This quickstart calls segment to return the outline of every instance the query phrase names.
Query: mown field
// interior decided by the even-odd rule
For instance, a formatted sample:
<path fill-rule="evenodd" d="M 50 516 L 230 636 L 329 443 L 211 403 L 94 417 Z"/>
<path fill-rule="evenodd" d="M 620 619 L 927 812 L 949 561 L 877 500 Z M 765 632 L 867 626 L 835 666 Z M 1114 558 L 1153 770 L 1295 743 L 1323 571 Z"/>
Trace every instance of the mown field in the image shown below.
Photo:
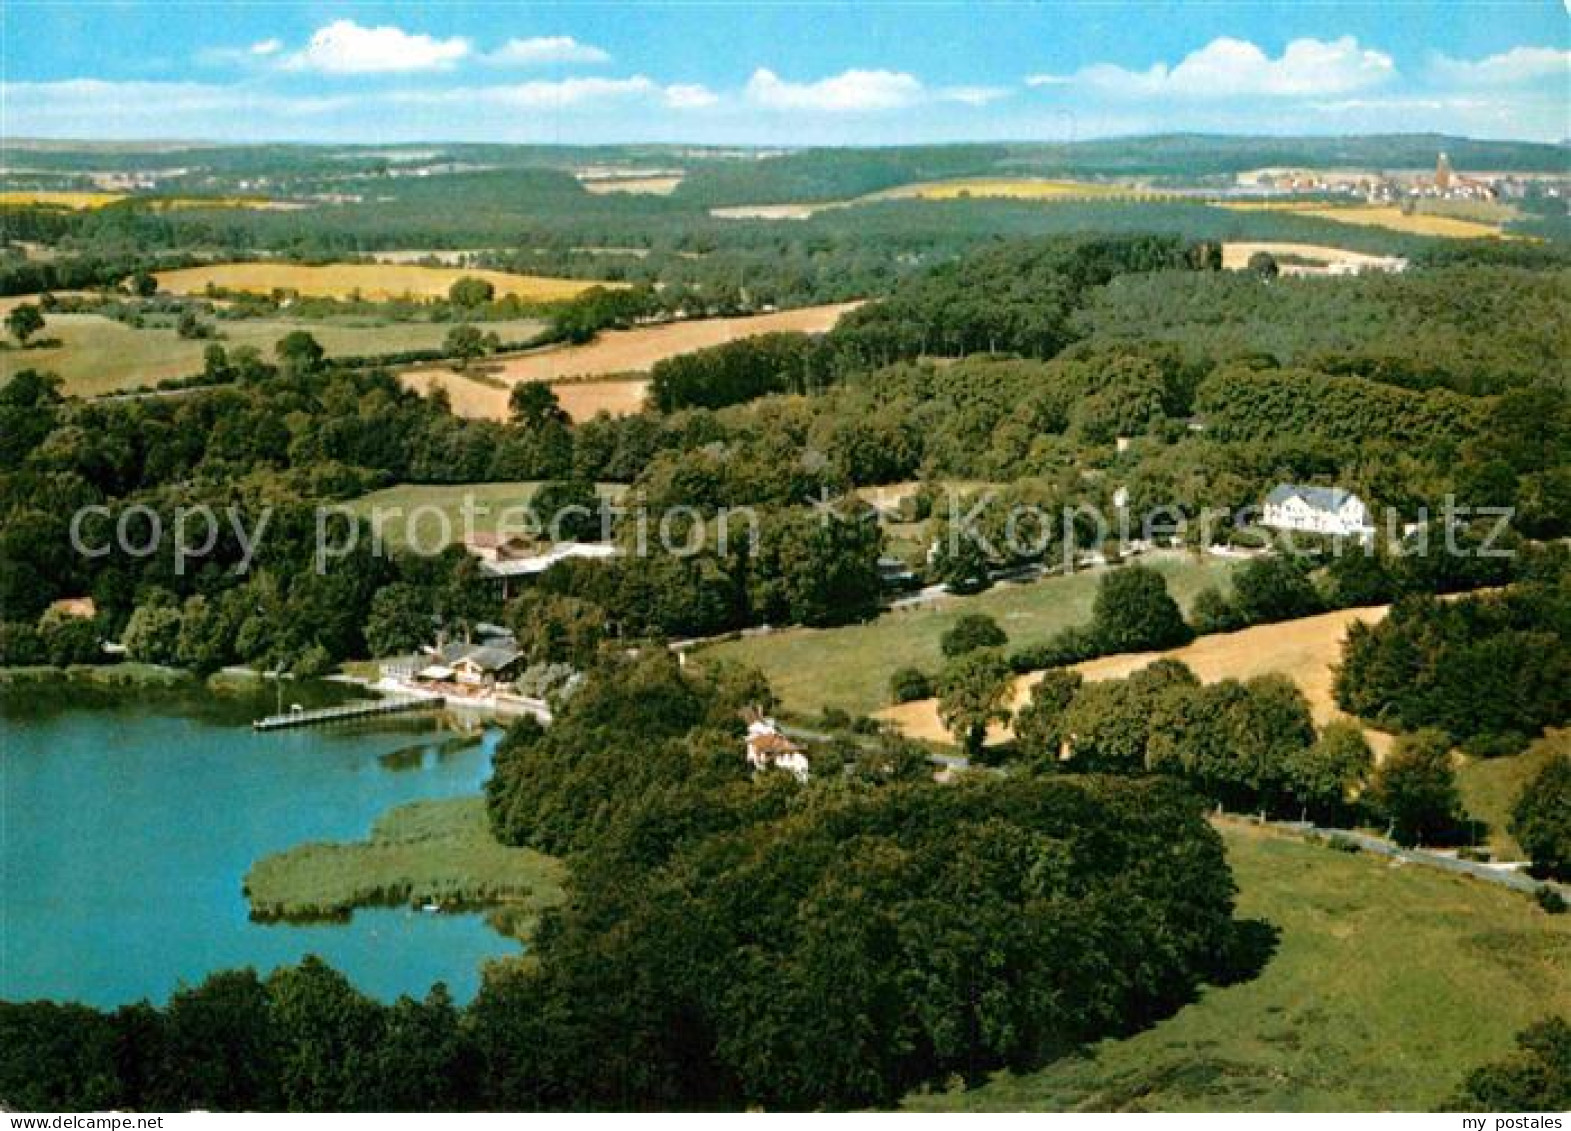
<path fill-rule="evenodd" d="M 808 715 L 827 706 L 868 715 L 889 705 L 889 677 L 899 667 L 914 666 L 933 673 L 941 667 L 940 637 L 962 614 L 983 613 L 995 618 L 1008 635 L 1011 648 L 1045 641 L 1061 629 L 1087 623 L 1102 571 L 1089 570 L 1020 585 L 1004 584 L 972 597 L 943 596 L 922 607 L 889 612 L 868 623 L 828 629 L 795 628 L 706 647 L 699 655 L 761 668 L 787 711 Z M 1165 577 L 1170 592 L 1184 609 L 1201 588 L 1224 581 L 1233 564 L 1217 558 L 1197 559 L 1187 554 L 1164 554 L 1146 560 Z"/>
<path fill-rule="evenodd" d="M 116 392 L 201 373 L 208 340 L 182 339 L 171 326 L 135 328 L 100 315 L 84 314 L 46 314 L 46 328 L 37 335 L 38 340 L 58 339 L 58 347 L 0 350 L 0 381 L 25 368 L 51 371 L 62 377 L 65 393 L 86 396 Z M 214 340 L 228 348 L 252 345 L 270 360 L 274 344 L 287 333 L 301 329 L 313 334 L 330 356 L 357 356 L 440 347 L 450 327 L 446 323 L 249 319 L 216 323 L 221 336 Z M 486 323 L 484 328 L 505 340 L 525 340 L 537 334 L 545 323 L 530 319 Z"/>
<path fill-rule="evenodd" d="M 1571 1011 L 1571 916 L 1549 917 L 1521 895 L 1474 880 L 1305 843 L 1282 834 L 1231 822 L 1220 825 L 1239 890 L 1239 916 L 1267 922 L 1279 932 L 1275 953 L 1257 978 L 1231 987 L 1205 989 L 1199 1000 L 1139 1035 L 1102 1044 L 1029 1075 L 1001 1074 L 971 1091 L 909 1097 L 905 1106 L 916 1110 L 1313 1111 L 1431 1111 L 1444 1104 L 1471 1068 L 1509 1052 L 1514 1034 L 1537 1019 Z"/>
<path fill-rule="evenodd" d="M 474 513 L 473 525 L 475 532 L 496 533 L 500 522 L 522 518 L 506 515 L 509 508 L 526 508 L 542 484 L 522 481 L 444 485 L 404 484 L 369 493 L 345 504 L 354 514 L 379 523 L 383 539 L 389 548 L 408 548 L 412 538 L 423 551 L 462 541 L 466 501 Z M 602 497 L 614 501 L 626 493 L 624 484 L 602 484 L 598 489 Z"/>
<path fill-rule="evenodd" d="M 396 807 L 378 819 L 367 841 L 344 843 L 308 843 L 260 859 L 246 876 L 245 887 L 254 912 L 264 917 L 322 918 L 347 914 L 357 907 L 389 904 L 496 905 L 510 918 L 515 933 L 526 932 L 529 919 L 562 900 L 565 869 L 560 861 L 526 848 L 505 846 L 493 839 L 487 825 L 483 798 L 477 796 L 418 802 Z"/>
<path fill-rule="evenodd" d="M 1348 717 L 1336 707 L 1332 693 L 1333 667 L 1340 660 L 1342 643 L 1352 622 L 1375 623 L 1385 616 L 1386 606 L 1368 608 L 1344 609 L 1289 621 L 1255 626 L 1235 632 L 1203 636 L 1182 647 L 1161 652 L 1129 653 L 1103 657 L 1074 666 L 1088 681 L 1122 679 L 1164 657 L 1183 661 L 1206 684 L 1228 679 L 1246 680 L 1275 672 L 1289 677 L 1302 691 L 1318 726 Z M 938 718 L 935 700 L 927 699 L 889 708 L 880 715 L 895 722 L 906 734 L 928 741 L 943 742 L 954 741 Z M 1012 708 L 1017 709 L 1028 701 L 1030 690 L 1041 677 L 1038 672 L 1015 680 Z M 1365 727 L 1365 733 L 1378 758 L 1393 742 L 1390 735 Z M 1007 728 L 993 728 L 993 737 L 1000 740 L 1007 735 Z"/>
<path fill-rule="evenodd" d="M 491 282 L 498 296 L 515 295 L 528 301 L 549 302 L 569 299 L 594 286 L 616 286 L 592 281 L 512 274 L 506 272 L 387 263 L 308 265 L 277 261 L 258 261 L 213 264 L 158 273 L 159 288 L 175 294 L 203 294 L 210 285 L 235 291 L 269 294 L 276 290 L 287 290 L 306 295 L 345 298 L 357 293 L 367 300 L 445 297 L 453 282 L 463 277 L 477 277 Z"/>

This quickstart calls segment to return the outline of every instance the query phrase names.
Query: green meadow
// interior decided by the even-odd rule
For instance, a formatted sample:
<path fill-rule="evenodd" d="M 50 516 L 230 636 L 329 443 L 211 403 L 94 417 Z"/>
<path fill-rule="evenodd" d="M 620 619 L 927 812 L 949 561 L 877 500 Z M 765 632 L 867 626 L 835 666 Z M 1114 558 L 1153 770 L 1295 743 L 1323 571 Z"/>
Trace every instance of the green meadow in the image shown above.
<path fill-rule="evenodd" d="M 1268 923 L 1279 932 L 1276 949 L 1258 977 L 1234 986 L 1206 988 L 1197 1002 L 1131 1038 L 1105 1042 L 1028 1075 L 1000 1074 L 973 1090 L 910 1096 L 906 1106 L 920 1110 L 1266 1111 L 1430 1111 L 1442 1106 L 1472 1068 L 1510 1052 L 1514 1034 L 1540 1017 L 1571 1012 L 1571 916 L 1550 917 L 1520 894 L 1450 873 L 1337 850 L 1239 823 L 1220 825 L 1239 890 L 1239 916 Z"/>

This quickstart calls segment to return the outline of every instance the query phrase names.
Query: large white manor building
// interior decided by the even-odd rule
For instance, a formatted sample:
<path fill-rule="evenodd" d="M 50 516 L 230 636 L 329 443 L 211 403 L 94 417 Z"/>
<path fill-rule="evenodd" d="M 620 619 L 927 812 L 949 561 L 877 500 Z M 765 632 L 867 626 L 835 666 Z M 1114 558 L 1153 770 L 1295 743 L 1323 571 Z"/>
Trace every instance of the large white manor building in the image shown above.
<path fill-rule="evenodd" d="M 1358 496 L 1342 489 L 1285 484 L 1276 487 L 1267 495 L 1263 508 L 1262 525 L 1274 529 L 1308 532 L 1368 540 L 1373 538 L 1375 529 L 1369 509 Z"/>

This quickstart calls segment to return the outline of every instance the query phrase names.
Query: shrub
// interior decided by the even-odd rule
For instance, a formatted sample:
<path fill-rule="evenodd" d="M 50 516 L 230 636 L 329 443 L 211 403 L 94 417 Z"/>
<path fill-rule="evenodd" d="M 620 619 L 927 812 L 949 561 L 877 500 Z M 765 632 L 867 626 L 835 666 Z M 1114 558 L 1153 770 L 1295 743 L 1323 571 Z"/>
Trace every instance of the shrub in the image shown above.
<path fill-rule="evenodd" d="M 1000 647 L 1007 643 L 1007 636 L 994 619 L 984 614 L 967 614 L 960 617 L 951 628 L 942 635 L 940 643 L 941 650 L 946 657 L 953 658 L 978 649 Z"/>
<path fill-rule="evenodd" d="M 907 666 L 896 670 L 890 678 L 891 701 L 896 704 L 905 703 L 932 697 L 934 692 L 931 678 L 919 669 Z"/>
<path fill-rule="evenodd" d="M 1321 611 L 1321 602 L 1309 580 L 1307 571 L 1301 563 L 1290 557 L 1268 556 L 1251 559 L 1238 568 L 1233 575 L 1234 596 L 1232 603 L 1243 624 L 1259 624 L 1299 618 Z"/>
<path fill-rule="evenodd" d="M 1568 909 L 1568 902 L 1558 890 L 1546 884 L 1541 886 L 1535 891 L 1534 898 L 1539 907 L 1549 914 L 1554 915 L 1564 914 Z"/>
<path fill-rule="evenodd" d="M 1113 653 L 1163 649 L 1186 643 L 1193 635 L 1169 593 L 1162 575 L 1147 567 L 1137 565 L 1110 571 L 1101 579 L 1093 606 L 1092 627 L 1104 651 Z"/>
<path fill-rule="evenodd" d="M 821 710 L 818 723 L 826 730 L 832 731 L 849 729 L 852 721 L 848 712 L 843 709 L 826 705 Z"/>
<path fill-rule="evenodd" d="M 1200 591 L 1195 597 L 1189 619 L 1196 634 L 1208 634 L 1230 632 L 1244 626 L 1239 612 L 1218 587 L 1210 586 Z"/>
<path fill-rule="evenodd" d="M 1044 643 L 1015 650 L 1008 656 L 1011 670 L 1020 673 L 1070 665 L 1094 658 L 1102 653 L 1101 641 L 1096 632 L 1088 626 L 1065 628 Z"/>
<path fill-rule="evenodd" d="M 1470 1074 L 1459 1096 L 1447 1110 L 1478 1110 L 1512 1112 L 1562 1112 L 1571 1107 L 1571 1026 L 1564 1018 L 1550 1017 L 1531 1026 L 1516 1037 L 1517 1048 L 1510 1056 L 1477 1069 Z"/>
<path fill-rule="evenodd" d="M 1389 822 L 1394 839 L 1405 845 L 1437 842 L 1452 838 L 1456 833 L 1461 805 L 1449 752 L 1449 738 L 1442 732 L 1429 729 L 1399 738 L 1390 754 L 1378 768 L 1374 778 L 1371 793 L 1376 806 Z"/>

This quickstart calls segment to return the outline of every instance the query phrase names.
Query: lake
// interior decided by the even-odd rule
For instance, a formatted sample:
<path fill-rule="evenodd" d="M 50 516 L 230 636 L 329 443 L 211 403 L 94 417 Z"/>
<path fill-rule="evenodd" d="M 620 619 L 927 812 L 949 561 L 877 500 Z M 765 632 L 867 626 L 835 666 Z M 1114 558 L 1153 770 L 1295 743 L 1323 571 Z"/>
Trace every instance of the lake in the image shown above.
<path fill-rule="evenodd" d="M 386 808 L 416 799 L 474 794 L 488 775 L 496 733 L 458 750 L 434 720 L 384 720 L 380 725 L 255 733 L 248 722 L 273 710 L 273 695 L 108 691 L 31 686 L 0 689 L 0 998 L 74 1000 L 105 1008 L 147 997 L 161 1003 L 180 983 L 195 984 L 213 970 L 250 965 L 264 972 L 313 952 L 349 976 L 361 990 L 388 1001 L 403 993 L 421 996 L 439 979 L 462 1001 L 474 995 L 483 960 L 519 949 L 476 915 L 431 914 L 400 907 L 358 910 L 348 924 L 254 924 L 242 891 L 243 876 L 256 858 L 310 840 L 360 840 Z M 289 687 L 289 701 L 311 701 L 310 689 Z"/>

